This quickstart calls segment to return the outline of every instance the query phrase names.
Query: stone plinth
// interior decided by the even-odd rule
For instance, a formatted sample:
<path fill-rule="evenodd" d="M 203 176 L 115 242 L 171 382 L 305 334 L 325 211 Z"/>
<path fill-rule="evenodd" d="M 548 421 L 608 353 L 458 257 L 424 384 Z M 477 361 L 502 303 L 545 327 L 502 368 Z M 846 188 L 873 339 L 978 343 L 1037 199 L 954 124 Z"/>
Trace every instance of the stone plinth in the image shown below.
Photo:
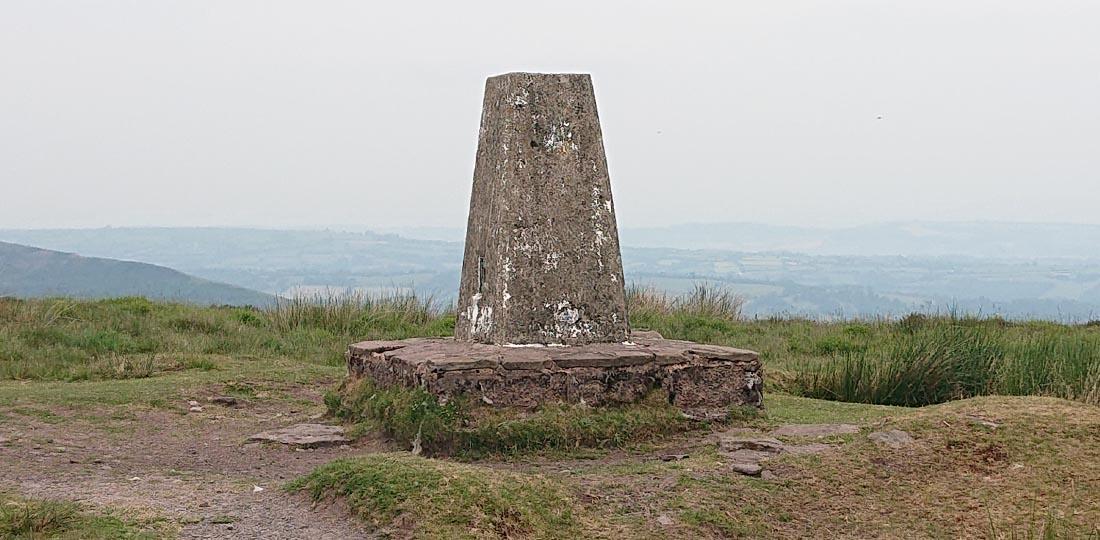
<path fill-rule="evenodd" d="M 381 386 L 421 387 L 439 398 L 448 399 L 464 396 L 473 402 L 498 407 L 532 408 L 541 403 L 567 402 L 600 405 L 635 402 L 655 391 L 663 393 L 671 403 L 690 415 L 701 417 L 723 416 L 731 405 L 762 408 L 762 372 L 758 354 L 753 351 L 656 338 L 636 338 L 636 342 L 592 344 L 581 347 L 522 346 L 512 347 L 463 342 L 448 338 L 425 338 L 396 341 L 367 341 L 351 345 L 346 354 L 349 372 L 353 378 L 368 377 Z"/>
<path fill-rule="evenodd" d="M 628 329 L 620 250 L 603 142 L 591 80 L 588 75 L 512 73 L 489 78 L 486 84 L 462 272 L 455 334 L 458 341 L 504 344 L 579 344 L 626 341 Z"/>

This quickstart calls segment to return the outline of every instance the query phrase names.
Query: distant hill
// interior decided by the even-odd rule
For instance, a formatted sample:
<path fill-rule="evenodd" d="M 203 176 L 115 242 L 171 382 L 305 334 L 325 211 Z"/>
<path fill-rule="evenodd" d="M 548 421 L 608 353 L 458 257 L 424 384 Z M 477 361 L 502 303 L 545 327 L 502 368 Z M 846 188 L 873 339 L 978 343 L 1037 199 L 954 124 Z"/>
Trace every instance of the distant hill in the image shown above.
<path fill-rule="evenodd" d="M 444 296 L 457 291 L 463 251 L 463 243 L 408 239 L 390 234 L 325 230 L 280 230 L 237 228 L 99 228 L 95 229 L 0 230 L 0 240 L 92 256 L 144 262 L 169 267 L 203 278 L 278 295 L 289 295 L 298 288 L 357 288 L 375 291 L 386 291 L 401 287 L 413 287 L 422 292 Z"/>
<path fill-rule="evenodd" d="M 950 311 L 1065 321 L 1093 320 L 1100 316 L 1100 227 L 1079 225 L 971 224 L 959 223 L 913 224 L 870 226 L 861 233 L 855 229 L 815 230 L 736 224 L 665 227 L 640 235 L 627 229 L 623 234 L 624 277 L 628 283 L 680 293 L 705 280 L 745 296 L 747 315 L 769 316 L 779 314 L 825 317 L 903 315 L 913 311 Z M 409 289 L 445 304 L 456 300 L 463 247 L 463 242 L 411 238 L 365 231 L 216 228 L 102 228 L 58 230 L 0 230 L 0 240 L 91 256 L 144 262 L 171 268 L 212 281 L 283 296 L 352 289 L 369 293 Z M 420 229 L 403 232 L 443 238 L 459 236 L 453 232 Z M 638 247 L 647 242 L 678 246 Z M 873 253 L 861 255 L 827 253 L 836 251 Z M 921 255 L 882 255 L 891 251 Z"/>
<path fill-rule="evenodd" d="M 274 302 L 274 296 L 243 288 L 194 277 L 169 268 L 149 264 L 84 256 L 9 243 L 0 242 L 0 296 L 11 296 L 25 298 L 57 296 L 89 299 L 128 296 L 142 296 L 152 299 L 176 301 L 198 304 L 218 304 L 266 306 Z"/>
<path fill-rule="evenodd" d="M 768 225 L 755 223 L 707 223 L 638 228 L 623 228 L 620 232 L 622 245 L 637 247 L 668 247 L 746 252 L 788 252 L 818 255 L 939 257 L 950 256 L 1005 258 L 1059 258 L 1092 259 L 1100 258 L 1100 225 L 1055 223 L 969 222 L 923 222 L 915 221 L 874 224 L 842 228 L 820 228 Z"/>

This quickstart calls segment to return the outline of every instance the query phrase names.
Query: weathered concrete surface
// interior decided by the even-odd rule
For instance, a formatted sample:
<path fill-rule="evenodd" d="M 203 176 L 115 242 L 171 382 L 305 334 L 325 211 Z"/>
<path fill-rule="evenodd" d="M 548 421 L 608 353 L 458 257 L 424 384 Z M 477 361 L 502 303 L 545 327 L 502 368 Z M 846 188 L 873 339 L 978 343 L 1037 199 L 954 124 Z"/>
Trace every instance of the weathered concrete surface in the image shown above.
<path fill-rule="evenodd" d="M 248 441 L 272 442 L 305 448 L 312 448 L 331 445 L 347 444 L 351 441 L 344 436 L 344 428 L 340 426 L 317 424 L 298 424 L 286 427 L 263 432 L 250 436 Z"/>
<path fill-rule="evenodd" d="M 671 403 L 690 415 L 702 417 L 724 416 L 730 406 L 762 407 L 762 373 L 758 352 L 660 339 L 645 339 L 624 343 L 600 343 L 577 347 L 547 346 L 504 346 L 463 342 L 447 338 L 421 338 L 401 341 L 369 341 L 350 345 L 346 355 L 351 378 L 369 377 L 382 386 L 422 387 L 436 396 L 448 399 L 465 394 L 473 401 L 501 407 L 534 407 L 541 403 L 568 402 L 596 405 L 635 402 L 655 391 L 664 393 Z"/>
<path fill-rule="evenodd" d="M 458 341 L 503 344 L 579 344 L 626 341 L 629 332 L 619 242 L 602 137 L 591 79 L 583 74 L 511 73 L 489 78 L 486 84 L 462 272 L 455 334 Z"/>

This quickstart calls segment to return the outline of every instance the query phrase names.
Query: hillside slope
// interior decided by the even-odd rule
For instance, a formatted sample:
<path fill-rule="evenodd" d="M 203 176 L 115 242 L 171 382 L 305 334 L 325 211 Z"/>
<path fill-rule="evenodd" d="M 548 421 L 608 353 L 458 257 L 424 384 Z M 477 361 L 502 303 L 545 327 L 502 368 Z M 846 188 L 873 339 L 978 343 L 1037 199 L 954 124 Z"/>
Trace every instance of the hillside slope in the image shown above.
<path fill-rule="evenodd" d="M 274 302 L 274 296 L 243 288 L 198 278 L 167 268 L 150 264 L 82 256 L 9 243 L 0 242 L 0 295 L 26 298 L 60 296 L 79 298 L 101 298 L 127 296 L 142 296 L 152 299 L 168 300 L 199 304 L 217 304 L 265 306 Z"/>

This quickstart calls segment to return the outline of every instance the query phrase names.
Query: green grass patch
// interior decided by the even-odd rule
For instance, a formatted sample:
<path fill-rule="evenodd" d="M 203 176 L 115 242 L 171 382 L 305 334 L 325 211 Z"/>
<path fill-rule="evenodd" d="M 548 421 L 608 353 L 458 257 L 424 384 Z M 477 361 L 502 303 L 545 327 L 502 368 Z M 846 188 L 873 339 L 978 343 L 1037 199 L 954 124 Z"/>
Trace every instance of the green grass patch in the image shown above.
<path fill-rule="evenodd" d="M 412 445 L 417 441 L 427 452 L 472 457 L 488 454 L 512 454 L 535 451 L 569 451 L 594 448 L 601 449 L 619 448 L 636 443 L 650 442 L 672 434 L 702 428 L 705 424 L 687 419 L 677 409 L 656 395 L 636 404 L 595 408 L 568 404 L 545 404 L 532 411 L 502 410 L 473 406 L 457 399 L 442 404 L 433 396 L 420 388 L 379 388 L 368 379 L 343 384 L 341 389 L 325 397 L 330 413 L 346 421 L 360 424 L 363 429 L 378 429 L 403 445 Z"/>
<path fill-rule="evenodd" d="M 174 538 L 174 531 L 161 520 L 146 521 L 124 520 L 112 515 L 88 512 L 74 502 L 27 499 L 0 493 L 0 538 L 7 540 L 113 540 L 123 538 L 148 540 Z"/>
<path fill-rule="evenodd" d="M 860 348 L 836 347 L 830 349 L 829 360 L 813 359 L 798 367 L 792 390 L 804 396 L 843 401 L 905 406 L 919 406 L 984 395 L 1032 395 L 1061 397 L 1100 405 L 1100 334 L 1088 327 L 1075 327 L 1043 323 L 1010 323 L 1000 319 L 911 316 L 896 323 L 879 325 L 876 338 Z"/>
<path fill-rule="evenodd" d="M 401 454 L 386 453 L 339 460 L 323 465 L 308 475 L 288 484 L 287 490 L 307 492 L 316 502 L 338 497 L 357 516 L 383 535 L 401 531 L 400 537 L 422 540 L 441 539 L 503 539 L 508 538 L 559 539 L 583 537 L 574 502 L 568 491 L 555 482 L 540 476 L 510 472 Z"/>
<path fill-rule="evenodd" d="M 412 295 L 393 295 L 381 297 L 319 298 L 283 302 L 268 310 L 197 306 L 169 303 L 151 302 L 143 298 L 124 298 L 95 301 L 76 301 L 65 299 L 23 300 L 0 297 L 0 380 L 59 380 L 66 381 L 143 378 L 178 369 L 217 369 L 201 357 L 181 364 L 174 359 L 214 355 L 294 358 L 299 362 L 335 366 L 343 364 L 343 351 L 347 344 L 364 339 L 395 339 L 417 336 L 440 336 L 453 334 L 454 315 Z"/>

